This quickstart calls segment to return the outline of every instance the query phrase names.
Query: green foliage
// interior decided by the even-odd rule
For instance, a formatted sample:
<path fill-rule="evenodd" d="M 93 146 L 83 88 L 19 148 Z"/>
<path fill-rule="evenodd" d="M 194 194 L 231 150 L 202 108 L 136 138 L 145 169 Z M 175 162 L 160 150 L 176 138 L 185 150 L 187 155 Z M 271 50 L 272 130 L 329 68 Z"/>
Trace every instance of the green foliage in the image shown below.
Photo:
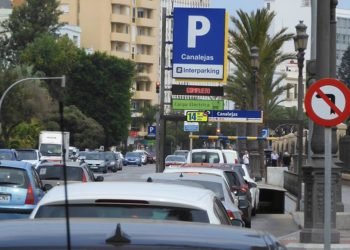
<path fill-rule="evenodd" d="M 133 79 L 135 75 L 135 66 L 132 61 L 121 59 L 98 52 L 88 56 L 84 53 L 80 54 L 79 62 L 73 68 L 68 76 L 69 80 L 67 83 L 67 101 L 68 105 L 75 105 L 88 116 L 94 119 L 103 126 L 106 138 L 105 142 L 105 146 L 115 145 L 126 138 L 128 134 L 128 127 L 130 123 L 130 101 L 131 95 L 130 91 Z"/>
<path fill-rule="evenodd" d="M 151 125 L 156 122 L 156 115 L 159 110 L 159 106 L 157 105 L 146 105 L 140 109 L 142 116 L 140 120 L 145 126 Z"/>
<path fill-rule="evenodd" d="M 13 134 L 10 141 L 10 147 L 13 148 L 38 148 L 38 142 L 40 131 L 44 130 L 43 129 L 43 125 L 42 122 L 34 118 L 29 122 L 23 122 L 21 123 L 14 129 Z"/>
<path fill-rule="evenodd" d="M 40 81 L 26 80 L 13 87 L 4 98 L 4 101 L 0 111 L 1 113 L 1 119 L 2 135 L 6 144 L 8 143 L 14 129 L 23 122 L 30 122 L 33 117 L 37 117 L 40 121 L 51 112 L 53 108 L 51 99 L 46 89 L 40 86 Z M 0 71 L 0 93 L 4 93 L 7 88 L 18 80 L 29 77 L 38 76 L 33 71 L 33 67 L 23 66 L 17 66 L 17 67 L 1 70 Z"/>
<path fill-rule="evenodd" d="M 236 67 L 234 74 L 229 76 L 229 81 L 226 90 L 230 98 L 235 101 L 237 106 L 242 109 L 253 109 L 254 90 L 257 88 L 260 94 L 258 97 L 258 108 L 266 111 L 265 114 L 269 114 L 273 109 L 280 102 L 278 98 L 282 92 L 292 87 L 288 85 L 282 87 L 278 85 L 286 76 L 284 75 L 274 80 L 274 73 L 277 66 L 284 61 L 290 59 L 295 58 L 295 54 L 282 54 L 281 49 L 283 44 L 292 38 L 293 34 L 286 34 L 286 28 L 282 29 L 273 36 L 269 36 L 268 31 L 276 14 L 265 9 L 261 9 L 251 13 L 250 15 L 241 10 L 237 12 L 239 18 L 230 17 L 236 28 L 235 30 L 230 30 L 230 35 L 232 39 L 229 42 L 229 59 Z M 250 60 L 251 58 L 250 49 L 253 45 L 259 47 L 259 58 L 260 66 L 257 73 L 256 86 L 253 80 L 253 72 Z"/>
<path fill-rule="evenodd" d="M 34 41 L 38 37 L 44 33 L 48 33 L 55 36 L 57 29 L 63 24 L 59 24 L 59 15 L 62 13 L 59 9 L 59 1 L 55 0 L 27 0 L 26 3 L 14 8 L 13 11 L 8 20 L 2 23 L 2 27 L 6 35 L 0 40 L 0 57 L 13 63 L 17 62 L 19 53 L 30 43 Z"/>

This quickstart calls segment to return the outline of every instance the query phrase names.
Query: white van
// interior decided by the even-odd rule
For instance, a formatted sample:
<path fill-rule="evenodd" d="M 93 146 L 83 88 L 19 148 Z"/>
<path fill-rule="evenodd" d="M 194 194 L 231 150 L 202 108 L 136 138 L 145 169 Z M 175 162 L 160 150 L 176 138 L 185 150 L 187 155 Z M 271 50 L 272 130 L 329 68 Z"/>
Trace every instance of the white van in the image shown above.
<path fill-rule="evenodd" d="M 237 151 L 236 150 L 224 149 L 221 151 L 224 153 L 227 163 L 234 164 L 238 164 L 239 162 L 239 156 Z"/>
<path fill-rule="evenodd" d="M 190 151 L 187 157 L 187 163 L 227 163 L 225 156 L 222 151 L 223 150 L 217 149 L 193 149 L 191 154 L 191 152 Z M 192 160 L 191 158 L 192 155 Z"/>

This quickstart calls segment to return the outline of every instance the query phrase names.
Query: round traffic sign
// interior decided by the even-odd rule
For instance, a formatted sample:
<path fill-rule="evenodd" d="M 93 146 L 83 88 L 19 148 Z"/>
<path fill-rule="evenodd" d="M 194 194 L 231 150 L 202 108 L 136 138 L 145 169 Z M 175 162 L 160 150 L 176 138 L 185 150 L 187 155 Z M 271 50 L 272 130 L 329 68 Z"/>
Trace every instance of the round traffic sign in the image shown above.
<path fill-rule="evenodd" d="M 326 78 L 319 80 L 312 84 L 306 93 L 304 102 L 306 111 L 309 116 L 313 121 L 319 125 L 329 127 L 337 125 L 346 119 L 350 114 L 350 91 L 346 85 L 339 81 L 335 79 L 331 78 Z"/>

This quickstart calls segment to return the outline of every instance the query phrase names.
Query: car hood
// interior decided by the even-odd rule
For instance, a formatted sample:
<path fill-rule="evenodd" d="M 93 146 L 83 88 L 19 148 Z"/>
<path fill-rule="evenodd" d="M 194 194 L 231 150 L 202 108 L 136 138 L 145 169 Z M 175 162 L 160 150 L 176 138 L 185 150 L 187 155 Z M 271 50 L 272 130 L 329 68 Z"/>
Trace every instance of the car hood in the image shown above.
<path fill-rule="evenodd" d="M 86 163 L 91 164 L 102 164 L 105 162 L 102 160 L 84 160 Z"/>

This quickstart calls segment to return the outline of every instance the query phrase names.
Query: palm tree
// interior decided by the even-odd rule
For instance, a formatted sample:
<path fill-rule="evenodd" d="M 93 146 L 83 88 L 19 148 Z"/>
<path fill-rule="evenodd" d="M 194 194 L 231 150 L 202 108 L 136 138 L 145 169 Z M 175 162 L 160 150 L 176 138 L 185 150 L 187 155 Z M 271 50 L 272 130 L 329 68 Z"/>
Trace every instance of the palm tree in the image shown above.
<path fill-rule="evenodd" d="M 152 105 L 146 104 L 141 108 L 140 112 L 142 113 L 142 117 L 141 117 L 140 121 L 145 127 L 148 125 L 152 125 L 155 121 L 156 123 L 156 115 L 159 109 L 159 106 L 157 105 Z"/>
<path fill-rule="evenodd" d="M 229 60 L 235 67 L 234 75 L 230 75 L 226 91 L 227 95 L 234 101 L 239 108 L 244 109 L 253 109 L 254 92 L 256 87 L 258 94 L 257 99 L 258 109 L 264 111 L 265 117 L 272 113 L 274 109 L 282 100 L 278 98 L 282 92 L 292 87 L 290 85 L 280 86 L 280 82 L 287 76 L 282 75 L 276 79 L 274 77 L 276 67 L 283 62 L 295 58 L 295 53 L 285 54 L 281 52 L 281 48 L 286 41 L 292 39 L 293 33 L 286 33 L 287 28 L 283 28 L 272 37 L 267 33 L 275 16 L 275 12 L 269 12 L 265 7 L 249 14 L 241 10 L 237 11 L 238 18 L 230 17 L 236 29 L 228 31 L 231 38 L 229 41 Z M 254 46 L 259 47 L 259 58 L 260 66 L 257 72 L 257 80 L 253 83 L 253 71 L 250 63 L 251 55 L 250 48 Z M 259 143 L 259 151 L 261 158 L 263 158 L 263 143 Z M 263 159 L 260 160 L 260 168 L 262 175 L 264 171 Z M 264 125 L 259 125 L 258 132 L 262 129 Z"/>

